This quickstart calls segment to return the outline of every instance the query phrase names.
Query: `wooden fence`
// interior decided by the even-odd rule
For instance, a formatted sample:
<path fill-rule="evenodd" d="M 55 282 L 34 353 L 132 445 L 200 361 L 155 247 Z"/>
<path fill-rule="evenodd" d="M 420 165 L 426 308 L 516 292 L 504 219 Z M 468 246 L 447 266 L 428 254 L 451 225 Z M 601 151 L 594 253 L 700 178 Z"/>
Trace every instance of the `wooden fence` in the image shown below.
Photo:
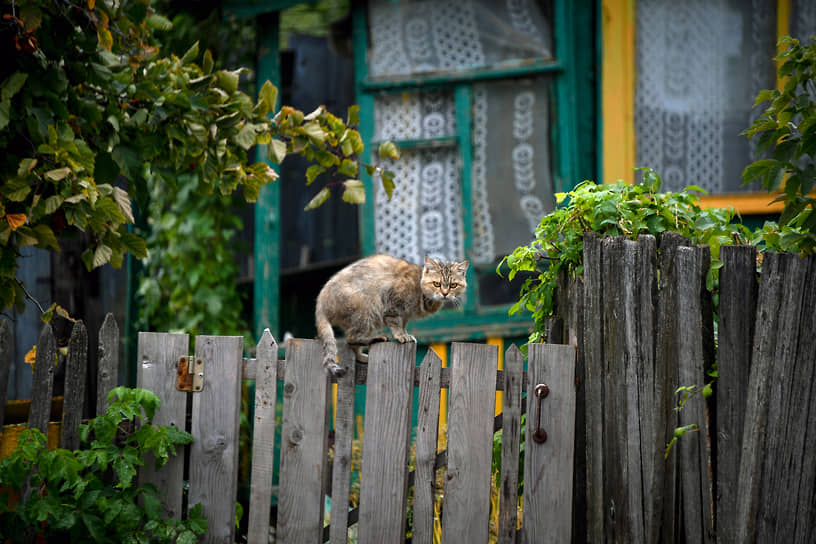
<path fill-rule="evenodd" d="M 705 287 L 711 257 L 708 247 L 689 247 L 689 241 L 673 233 L 663 234 L 659 254 L 655 238 L 646 235 L 638 241 L 585 236 L 583 278 L 563 285 L 559 292 L 557 318 L 551 323 L 551 340 L 577 345 L 576 379 L 578 387 L 573 536 L 576 542 L 724 542 L 811 541 L 816 527 L 816 461 L 811 449 L 816 439 L 816 258 L 786 254 L 765 254 L 759 272 L 754 248 L 732 246 L 720 248 L 717 335 L 715 330 L 712 294 Z M 678 387 L 697 386 L 682 409 L 677 411 Z M 666 448 L 681 427 L 690 428 L 665 456 Z M 706 399 L 699 391 L 713 380 L 713 395 Z M 708 375 L 716 361 L 717 381 Z"/>
<path fill-rule="evenodd" d="M 13 360 L 11 329 L 6 320 L 0 320 L 0 427 L 4 452 L 13 448 L 19 435 L 25 427 L 36 428 L 48 436 L 50 445 L 71 449 L 77 448 L 79 444 L 78 429 L 83 417 L 91 417 L 107 409 L 106 397 L 108 392 L 117 385 L 120 351 L 120 335 L 118 325 L 110 312 L 106 317 L 98 333 L 98 372 L 96 376 L 88 376 L 88 332 L 81 319 L 73 324 L 65 355 L 60 353 L 51 325 L 45 323 L 39 336 L 32 385 L 32 397 L 28 406 L 27 425 L 4 426 L 9 373 Z M 51 404 L 57 376 L 61 380 L 64 392 L 61 411 L 55 421 L 51 420 L 56 408 Z M 96 394 L 94 398 L 89 398 L 92 389 Z"/>
<path fill-rule="evenodd" d="M 192 395 L 192 430 L 195 440 L 191 452 L 187 507 L 201 503 L 209 524 L 206 542 L 233 542 L 238 471 L 238 427 L 241 377 L 256 380 L 248 542 L 269 542 L 270 525 L 275 525 L 276 543 L 347 542 L 349 527 L 357 523 L 358 542 L 402 542 L 405 538 L 408 489 L 413 488 L 412 534 L 415 542 L 432 542 L 434 515 L 434 490 L 438 468 L 445 466 L 442 536 L 445 542 L 488 542 L 495 391 L 505 390 L 502 422 L 505 430 L 501 463 L 500 542 L 516 542 L 522 390 L 532 399 L 536 385 L 547 384 L 550 393 L 529 413 L 548 435 L 542 444 L 530 437 L 537 427 L 527 427 L 524 481 L 524 521 L 520 533 L 522 542 L 570 541 L 575 395 L 574 372 L 575 352 L 573 346 L 530 345 L 529 373 L 523 371 L 523 355 L 513 346 L 506 354 L 505 370 L 497 371 L 498 349 L 491 345 L 453 344 L 451 369 L 443 369 L 439 357 L 430 350 L 419 367 L 415 366 L 416 345 L 391 343 L 372 346 L 369 365 L 351 365 L 351 350 L 343 350 L 342 362 L 349 372 L 338 383 L 333 462 L 329 464 L 328 443 L 331 386 L 322 368 L 320 345 L 315 340 L 289 340 L 284 360 L 277 360 L 278 346 L 267 330 L 258 344 L 256 359 L 241 359 L 241 337 L 198 336 L 194 356 L 186 357 L 187 334 L 139 333 L 139 386 L 155 391 L 164 401 L 153 423 L 178 425 L 186 417 L 187 395 Z M 359 507 L 349 510 L 355 386 L 367 385 Z M 164 490 L 167 512 L 176 516 L 184 509 L 182 458 L 154 473 L 143 472 L 142 477 Z M 177 391 L 177 362 L 194 361 L 194 373 L 202 373 L 203 387 L 195 393 Z M 446 451 L 437 452 L 440 389 L 450 388 L 450 402 Z M 273 458 L 278 381 L 283 382 L 280 460 Z M 280 467 L 276 525 L 270 521 L 272 477 L 277 462 Z M 408 470 L 414 396 L 417 409 L 415 470 Z M 330 524 L 324 527 L 324 498 L 331 488 Z"/>

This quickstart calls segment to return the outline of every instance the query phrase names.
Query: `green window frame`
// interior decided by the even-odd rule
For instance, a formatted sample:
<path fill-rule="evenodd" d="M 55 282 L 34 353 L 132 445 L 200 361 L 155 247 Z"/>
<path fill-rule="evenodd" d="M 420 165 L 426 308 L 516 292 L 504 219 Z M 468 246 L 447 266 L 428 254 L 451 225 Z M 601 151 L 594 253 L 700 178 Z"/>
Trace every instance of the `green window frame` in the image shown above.
<path fill-rule="evenodd" d="M 592 84 L 580 89 L 577 72 L 580 68 L 590 74 L 594 73 L 593 55 L 598 45 L 585 38 L 577 56 L 574 30 L 583 24 L 586 29 L 595 27 L 595 2 L 585 1 L 554 0 L 552 8 L 554 59 L 524 59 L 512 63 L 504 62 L 501 66 L 406 78 L 369 78 L 367 56 L 369 49 L 366 6 L 365 2 L 355 2 L 353 6 L 353 31 L 356 97 L 360 108 L 360 132 L 366 144 L 366 161 L 373 164 L 378 142 L 374 141 L 374 104 L 376 96 L 388 93 L 443 89 L 453 91 L 457 132 L 455 136 L 423 140 L 395 140 L 400 149 L 417 149 L 442 145 L 456 145 L 462 158 L 460 175 L 463 207 L 463 232 L 465 255 L 473 247 L 472 202 L 472 86 L 479 82 L 545 75 L 551 77 L 553 116 L 550 127 L 554 192 L 569 191 L 578 182 L 577 173 L 590 173 L 585 179 L 594 178 L 596 163 L 593 153 L 596 136 L 593 128 L 579 145 L 579 102 L 585 107 L 582 125 L 593 127 L 597 96 Z M 470 266 L 468 272 L 468 295 L 462 309 L 445 311 L 411 324 L 411 331 L 421 342 L 440 342 L 500 336 L 515 336 L 527 334 L 531 321 L 528 315 L 507 316 L 510 305 L 482 306 L 476 267 Z M 375 253 L 375 239 L 374 180 L 364 174 L 366 204 L 361 207 L 360 225 L 363 251 L 366 256 Z"/>

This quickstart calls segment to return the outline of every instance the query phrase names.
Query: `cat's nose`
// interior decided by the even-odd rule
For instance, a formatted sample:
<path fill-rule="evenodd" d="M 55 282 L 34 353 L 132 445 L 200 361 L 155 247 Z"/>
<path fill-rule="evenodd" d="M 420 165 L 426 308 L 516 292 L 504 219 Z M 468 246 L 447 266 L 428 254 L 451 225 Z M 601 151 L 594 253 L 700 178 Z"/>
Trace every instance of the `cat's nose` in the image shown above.
<path fill-rule="evenodd" d="M 442 288 L 441 293 L 444 297 L 447 297 L 449 293 L 449 290 L 447 289 L 443 289 Z"/>

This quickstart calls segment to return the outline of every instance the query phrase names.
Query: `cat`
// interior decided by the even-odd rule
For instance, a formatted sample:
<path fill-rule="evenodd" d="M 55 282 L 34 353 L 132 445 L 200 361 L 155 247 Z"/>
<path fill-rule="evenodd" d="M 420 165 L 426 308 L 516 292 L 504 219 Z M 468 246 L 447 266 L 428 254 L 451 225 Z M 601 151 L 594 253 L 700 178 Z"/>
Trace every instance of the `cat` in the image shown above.
<path fill-rule="evenodd" d="M 323 365 L 328 374 L 335 377 L 342 377 L 346 372 L 337 362 L 337 347 L 332 325 L 345 330 L 348 345 L 353 348 L 357 361 L 368 362 L 367 355 L 362 352 L 362 347 L 377 342 L 388 341 L 388 336 L 378 333 L 387 326 L 394 340 L 401 343 L 416 342 L 415 338 L 405 331 L 408 320 L 429 316 L 446 305 L 455 306 L 460 304 L 467 285 L 466 274 L 469 262 L 445 262 L 426 257 L 424 266 L 417 265 L 386 255 L 380 254 L 361 259 L 342 269 L 329 279 L 318 295 L 315 310 L 317 337 L 323 345 Z"/>

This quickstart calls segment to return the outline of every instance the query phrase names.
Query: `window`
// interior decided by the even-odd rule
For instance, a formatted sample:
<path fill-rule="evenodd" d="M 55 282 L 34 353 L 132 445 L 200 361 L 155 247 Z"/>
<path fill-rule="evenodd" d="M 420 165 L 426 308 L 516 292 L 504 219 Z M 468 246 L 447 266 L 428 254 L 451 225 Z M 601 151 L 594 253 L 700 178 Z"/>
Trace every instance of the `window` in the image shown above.
<path fill-rule="evenodd" d="M 384 252 L 418 264 L 427 256 L 448 259 L 470 259 L 468 295 L 464 309 L 446 311 L 414 325 L 411 331 L 425 342 L 492 335 L 524 334 L 528 325 L 524 319 L 507 317 L 507 306 L 518 297 L 518 287 L 495 275 L 497 262 L 516 247 L 529 242 L 540 219 L 555 206 L 553 194 L 576 183 L 576 105 L 575 61 L 571 56 L 570 29 L 578 9 L 593 23 L 592 9 L 582 9 L 584 2 L 517 0 L 498 2 L 490 0 L 372 0 L 354 9 L 357 100 L 361 107 L 361 131 L 369 149 L 376 149 L 377 141 L 392 140 L 402 149 L 402 159 L 385 167 L 395 172 L 396 187 L 390 201 L 378 183 L 367 183 L 368 197 L 362 220 L 364 253 Z M 587 85 L 588 100 L 594 105 L 594 91 Z M 585 109 L 591 117 L 593 106 Z"/>

